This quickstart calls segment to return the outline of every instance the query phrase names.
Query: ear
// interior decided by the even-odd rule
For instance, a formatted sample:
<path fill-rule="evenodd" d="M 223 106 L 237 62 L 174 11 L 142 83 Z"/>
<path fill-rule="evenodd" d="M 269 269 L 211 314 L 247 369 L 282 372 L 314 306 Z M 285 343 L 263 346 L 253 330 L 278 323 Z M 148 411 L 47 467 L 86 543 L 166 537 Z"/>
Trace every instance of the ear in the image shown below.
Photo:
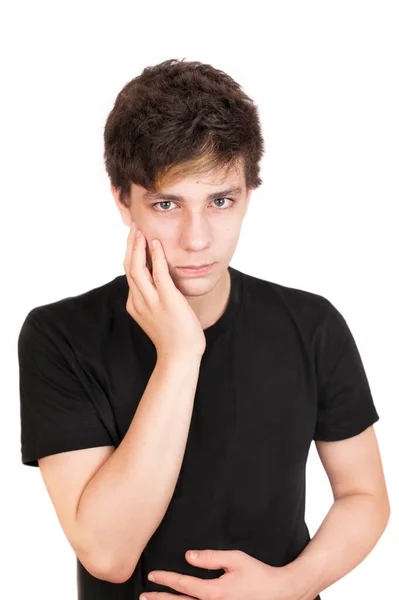
<path fill-rule="evenodd" d="M 116 205 L 120 204 L 119 199 L 119 195 L 118 191 L 112 183 L 110 183 L 110 189 L 115 201 Z"/>
<path fill-rule="evenodd" d="M 117 208 L 120 213 L 123 223 L 129 227 L 131 226 L 132 220 L 132 216 L 129 208 L 120 202 L 119 197 L 119 191 L 110 183 L 110 189 L 113 196 Z"/>

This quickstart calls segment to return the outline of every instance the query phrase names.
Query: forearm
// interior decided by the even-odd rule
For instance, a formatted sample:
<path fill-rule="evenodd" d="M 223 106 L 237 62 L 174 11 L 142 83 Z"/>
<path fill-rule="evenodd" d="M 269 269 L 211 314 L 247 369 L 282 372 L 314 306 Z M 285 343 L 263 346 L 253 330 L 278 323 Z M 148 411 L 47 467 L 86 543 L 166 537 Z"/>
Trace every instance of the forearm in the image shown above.
<path fill-rule="evenodd" d="M 200 367 L 200 359 L 187 357 L 186 359 L 158 360 L 127 433 L 120 444 L 87 485 L 81 496 L 77 512 L 77 526 L 97 572 L 108 574 L 125 574 L 134 569 L 135 565 L 148 541 L 162 521 L 175 489 L 185 451 Z"/>
<path fill-rule="evenodd" d="M 295 560 L 286 566 L 292 575 L 295 586 L 298 591 L 297 600 L 312 600 L 322 591 L 354 569 L 371 551 L 381 536 L 389 520 L 389 509 L 387 504 L 368 494 L 352 494 L 335 500 L 317 532 L 303 551 Z"/>

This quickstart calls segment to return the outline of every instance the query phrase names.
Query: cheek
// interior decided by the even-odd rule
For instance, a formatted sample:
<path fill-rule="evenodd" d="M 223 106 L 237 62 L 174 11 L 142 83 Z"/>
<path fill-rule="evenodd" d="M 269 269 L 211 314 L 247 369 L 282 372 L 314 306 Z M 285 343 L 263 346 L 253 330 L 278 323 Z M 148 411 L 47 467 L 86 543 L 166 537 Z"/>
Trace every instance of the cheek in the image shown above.
<path fill-rule="evenodd" d="M 237 243 L 240 232 L 241 224 L 231 223 L 224 228 L 219 231 L 218 240 L 224 240 L 226 245 L 234 245 Z"/>
<path fill-rule="evenodd" d="M 228 236 L 226 236 L 225 241 L 225 247 L 228 248 L 228 252 L 231 256 L 232 255 L 236 249 L 239 239 L 239 230 L 237 231 L 230 231 Z"/>

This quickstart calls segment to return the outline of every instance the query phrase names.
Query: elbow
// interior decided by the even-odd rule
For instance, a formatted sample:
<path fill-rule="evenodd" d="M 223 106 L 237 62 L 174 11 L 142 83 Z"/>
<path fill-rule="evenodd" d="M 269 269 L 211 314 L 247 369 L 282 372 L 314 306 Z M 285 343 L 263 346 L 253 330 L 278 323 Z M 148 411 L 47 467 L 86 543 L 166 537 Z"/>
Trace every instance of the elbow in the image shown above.
<path fill-rule="evenodd" d="M 136 568 L 136 564 L 127 566 L 125 566 L 112 569 L 108 571 L 106 577 L 107 581 L 114 583 L 124 583 L 129 580 L 132 576 Z"/>
<path fill-rule="evenodd" d="M 83 550 L 75 546 L 75 552 L 80 562 L 87 571 L 95 578 L 112 583 L 124 583 L 130 579 L 136 568 L 138 562 L 142 553 L 143 547 L 138 548 L 131 550 L 122 552 L 120 547 L 118 553 L 117 550 L 105 552 L 103 548 L 93 551 L 93 546 L 89 552 L 87 547 Z"/>
<path fill-rule="evenodd" d="M 95 559 L 92 557 L 83 556 L 77 554 L 77 558 L 84 568 L 89 574 L 97 579 L 113 583 L 124 583 L 130 576 L 126 569 L 123 569 L 119 566 L 111 565 L 102 558 L 101 560 Z"/>
<path fill-rule="evenodd" d="M 132 565 L 111 564 L 110 562 L 106 563 L 104 561 L 92 561 L 89 566 L 84 565 L 91 575 L 106 582 L 121 584 L 129 580 L 135 570 L 136 564 Z"/>

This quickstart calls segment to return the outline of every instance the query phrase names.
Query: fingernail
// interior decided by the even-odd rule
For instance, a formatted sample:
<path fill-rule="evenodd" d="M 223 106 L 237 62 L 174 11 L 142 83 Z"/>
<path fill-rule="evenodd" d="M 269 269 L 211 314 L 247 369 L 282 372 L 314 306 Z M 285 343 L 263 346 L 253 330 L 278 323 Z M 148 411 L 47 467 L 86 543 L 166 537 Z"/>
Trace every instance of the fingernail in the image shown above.
<path fill-rule="evenodd" d="M 137 229 L 136 232 L 136 234 L 137 238 L 141 236 L 141 230 Z"/>

